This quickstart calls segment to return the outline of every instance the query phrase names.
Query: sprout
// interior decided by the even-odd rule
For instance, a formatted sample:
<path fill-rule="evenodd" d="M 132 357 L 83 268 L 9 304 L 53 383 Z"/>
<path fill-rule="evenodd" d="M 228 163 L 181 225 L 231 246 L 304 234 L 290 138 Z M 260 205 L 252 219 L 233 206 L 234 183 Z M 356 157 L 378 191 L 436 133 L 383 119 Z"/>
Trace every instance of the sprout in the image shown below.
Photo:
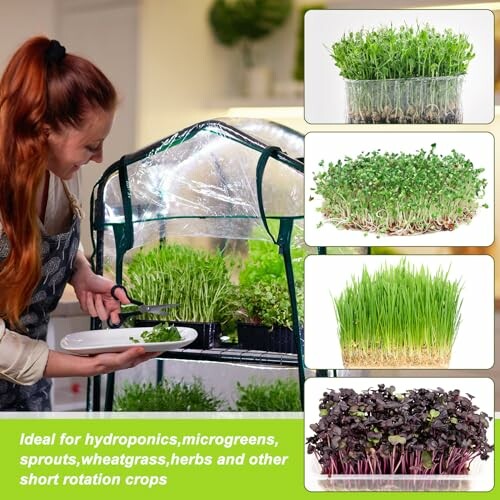
<path fill-rule="evenodd" d="M 461 91 L 463 80 L 470 62 L 475 56 L 472 46 L 464 34 L 456 34 L 448 29 L 441 33 L 427 24 L 422 27 L 402 26 L 398 29 L 392 26 L 346 34 L 331 47 L 331 56 L 340 70 L 340 75 L 345 78 L 348 103 L 347 119 L 349 123 L 461 123 L 463 119 L 461 105 Z"/>
<path fill-rule="evenodd" d="M 351 282 L 334 301 L 338 325 L 338 332 L 345 367 L 444 367 L 448 365 L 460 321 L 461 300 L 460 296 L 462 285 L 457 281 L 448 281 L 449 271 L 445 272 L 440 269 L 433 277 L 423 265 L 420 269 L 415 269 L 403 258 L 397 266 L 384 265 L 370 276 L 365 265 L 359 279 L 353 276 Z"/>
<path fill-rule="evenodd" d="M 448 474 L 455 475 L 468 474 L 471 462 L 476 459 L 486 460 L 494 447 L 488 443 L 486 433 L 492 418 L 483 413 L 477 413 L 477 409 L 466 396 L 461 396 L 459 390 L 445 391 L 441 388 L 433 389 L 422 388 L 404 391 L 402 401 L 382 383 L 376 387 L 358 393 L 351 389 L 332 390 L 325 392 L 319 406 L 321 415 L 319 422 L 309 425 L 314 434 L 306 439 L 307 453 L 315 455 L 321 467 L 322 473 L 329 476 L 341 474 Z M 352 415 L 352 408 L 366 408 L 366 418 L 362 420 Z M 461 426 L 448 424 L 447 419 L 457 421 Z M 433 415 L 433 423 L 428 418 L 429 414 Z"/>
<path fill-rule="evenodd" d="M 347 157 L 334 163 L 329 161 L 328 168 L 313 176 L 316 183 L 315 193 L 323 199 L 320 209 L 326 221 L 340 228 L 353 229 L 373 233 L 401 236 L 453 230 L 460 224 L 469 222 L 479 209 L 479 201 L 484 195 L 487 181 L 481 177 L 484 169 L 474 167 L 473 163 L 455 150 L 446 155 L 435 154 L 436 145 L 432 144 L 429 152 L 422 149 L 415 153 L 382 153 L 378 150 L 361 154 L 354 158 Z"/>

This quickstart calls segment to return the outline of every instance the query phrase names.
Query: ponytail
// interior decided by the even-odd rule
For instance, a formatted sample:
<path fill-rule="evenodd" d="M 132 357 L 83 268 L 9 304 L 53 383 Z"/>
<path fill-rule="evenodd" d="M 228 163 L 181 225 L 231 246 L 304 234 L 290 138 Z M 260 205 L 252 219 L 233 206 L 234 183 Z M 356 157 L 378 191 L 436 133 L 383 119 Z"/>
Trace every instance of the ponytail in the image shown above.
<path fill-rule="evenodd" d="M 41 273 L 40 238 L 37 209 L 37 193 L 47 170 L 48 148 L 46 126 L 58 131 L 64 126 L 79 127 L 83 122 L 86 112 L 93 109 L 113 110 L 116 105 L 116 91 L 111 83 L 100 70 L 87 60 L 71 54 L 62 54 L 56 59 L 46 57 L 54 43 L 45 37 L 35 37 L 24 43 L 15 53 L 9 62 L 0 81 L 0 225 L 9 242 L 10 250 L 5 260 L 0 262 L 0 317 L 6 320 L 13 326 L 20 328 L 20 316 L 29 303 L 33 292 L 39 282 Z"/>

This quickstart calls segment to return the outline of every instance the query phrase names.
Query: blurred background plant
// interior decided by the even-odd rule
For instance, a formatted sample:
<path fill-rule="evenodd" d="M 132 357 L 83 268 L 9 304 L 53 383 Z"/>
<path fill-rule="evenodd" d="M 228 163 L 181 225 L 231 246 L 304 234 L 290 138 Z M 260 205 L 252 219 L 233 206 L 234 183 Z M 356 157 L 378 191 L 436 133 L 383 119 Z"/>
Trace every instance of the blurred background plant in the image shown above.
<path fill-rule="evenodd" d="M 325 3 L 316 3 L 314 4 L 306 5 L 299 7 L 298 24 L 295 57 L 295 62 L 293 76 L 296 81 L 304 82 L 304 59 L 305 55 L 304 48 L 304 38 L 305 34 L 304 25 L 304 17 L 307 11 L 325 9 Z"/>
<path fill-rule="evenodd" d="M 252 43 L 269 35 L 286 21 L 292 10 L 292 0 L 215 0 L 209 12 L 209 22 L 217 40 L 224 45 L 232 47 L 241 42 L 243 60 L 246 67 L 251 67 L 256 64 L 252 50 Z"/>
<path fill-rule="evenodd" d="M 285 23 L 292 11 L 293 0 L 216 0 L 209 11 L 209 22 L 216 38 L 221 44 L 231 47 L 239 45 L 241 49 L 244 68 L 243 82 L 243 93 L 250 97 L 267 97 L 272 93 L 273 79 L 273 72 L 270 66 L 257 61 L 255 42 L 268 36 Z"/>

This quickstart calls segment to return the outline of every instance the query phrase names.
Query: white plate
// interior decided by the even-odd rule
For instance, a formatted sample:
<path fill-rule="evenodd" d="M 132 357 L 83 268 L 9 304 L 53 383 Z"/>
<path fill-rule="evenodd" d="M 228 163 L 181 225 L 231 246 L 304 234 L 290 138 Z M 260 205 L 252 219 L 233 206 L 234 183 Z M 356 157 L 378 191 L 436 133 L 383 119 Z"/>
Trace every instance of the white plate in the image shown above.
<path fill-rule="evenodd" d="M 95 354 L 107 352 L 121 352 L 131 347 L 139 346 L 144 348 L 146 352 L 162 352 L 184 347 L 193 342 L 197 337 L 197 333 L 195 329 L 184 327 L 177 327 L 182 339 L 177 341 L 148 343 L 142 342 L 140 336 L 142 333 L 151 329 L 152 328 L 126 328 L 86 331 L 69 334 L 64 337 L 60 343 L 61 348 L 74 354 Z M 130 340 L 130 336 L 140 341 L 136 344 Z"/>

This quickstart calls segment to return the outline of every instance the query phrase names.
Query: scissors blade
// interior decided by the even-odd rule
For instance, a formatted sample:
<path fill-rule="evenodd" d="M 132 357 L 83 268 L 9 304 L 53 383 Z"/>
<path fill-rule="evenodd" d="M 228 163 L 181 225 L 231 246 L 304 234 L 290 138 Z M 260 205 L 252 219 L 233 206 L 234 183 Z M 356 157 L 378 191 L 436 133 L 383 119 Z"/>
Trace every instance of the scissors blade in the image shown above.
<path fill-rule="evenodd" d="M 167 310 L 173 308 L 178 307 L 178 304 L 165 304 L 161 305 L 140 305 L 139 309 L 141 313 L 150 313 L 154 314 L 165 315 L 167 314 Z"/>

